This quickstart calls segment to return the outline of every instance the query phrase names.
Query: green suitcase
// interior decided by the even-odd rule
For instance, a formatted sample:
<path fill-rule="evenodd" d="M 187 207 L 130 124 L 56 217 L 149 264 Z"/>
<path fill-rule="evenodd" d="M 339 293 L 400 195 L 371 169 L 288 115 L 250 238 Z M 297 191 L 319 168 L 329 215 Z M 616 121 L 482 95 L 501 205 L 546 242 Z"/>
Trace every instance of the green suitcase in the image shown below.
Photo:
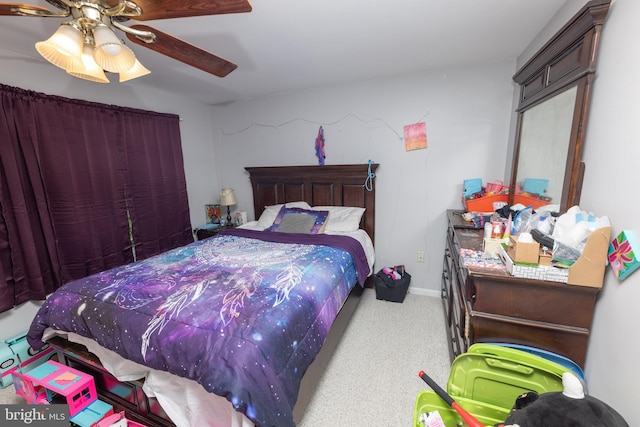
<path fill-rule="evenodd" d="M 519 395 L 531 391 L 542 393 L 563 390 L 562 374 L 572 370 L 557 363 L 528 352 L 503 346 L 488 344 L 473 344 L 466 353 L 457 356 L 452 364 L 446 391 L 461 407 L 488 427 L 505 420 Z M 438 411 L 446 427 L 455 427 L 466 426 L 461 417 L 440 398 L 434 391 L 426 390 L 418 394 L 414 411 L 414 427 L 424 427 L 419 417 L 423 413 Z"/>

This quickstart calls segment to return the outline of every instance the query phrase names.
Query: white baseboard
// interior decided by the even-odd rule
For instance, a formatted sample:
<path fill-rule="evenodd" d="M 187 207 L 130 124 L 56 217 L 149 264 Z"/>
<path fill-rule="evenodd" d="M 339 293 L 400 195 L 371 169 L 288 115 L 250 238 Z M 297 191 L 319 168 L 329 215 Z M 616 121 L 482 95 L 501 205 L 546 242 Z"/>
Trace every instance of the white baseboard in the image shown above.
<path fill-rule="evenodd" d="M 439 290 L 427 289 L 416 287 L 409 286 L 408 293 L 410 293 L 418 295 L 434 297 L 439 298 L 441 297 L 441 291 Z"/>

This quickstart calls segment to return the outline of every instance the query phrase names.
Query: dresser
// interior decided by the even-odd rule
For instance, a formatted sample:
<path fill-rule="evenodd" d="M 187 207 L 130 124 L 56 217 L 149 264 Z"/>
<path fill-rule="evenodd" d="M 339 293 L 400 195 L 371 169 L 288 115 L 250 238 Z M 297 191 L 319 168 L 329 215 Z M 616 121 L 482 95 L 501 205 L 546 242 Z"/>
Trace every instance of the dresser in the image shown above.
<path fill-rule="evenodd" d="M 484 230 L 479 230 L 462 218 L 463 211 L 447 210 L 448 225 L 443 265 L 441 296 L 444 308 L 451 359 L 464 352 L 472 344 L 478 342 L 508 343 L 527 346 L 552 352 L 568 358 L 584 367 L 594 309 L 599 288 L 515 277 L 506 272 L 464 266 L 460 256 L 460 248 L 482 251 Z"/>

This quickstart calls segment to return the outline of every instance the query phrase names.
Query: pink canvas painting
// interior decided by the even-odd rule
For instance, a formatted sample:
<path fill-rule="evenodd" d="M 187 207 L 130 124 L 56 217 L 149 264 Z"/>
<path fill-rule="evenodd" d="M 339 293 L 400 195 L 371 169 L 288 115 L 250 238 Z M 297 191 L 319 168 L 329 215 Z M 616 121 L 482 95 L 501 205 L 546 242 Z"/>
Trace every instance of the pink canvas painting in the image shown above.
<path fill-rule="evenodd" d="M 409 151 L 427 148 L 426 123 L 424 122 L 404 126 L 405 141 L 405 145 L 406 151 Z"/>

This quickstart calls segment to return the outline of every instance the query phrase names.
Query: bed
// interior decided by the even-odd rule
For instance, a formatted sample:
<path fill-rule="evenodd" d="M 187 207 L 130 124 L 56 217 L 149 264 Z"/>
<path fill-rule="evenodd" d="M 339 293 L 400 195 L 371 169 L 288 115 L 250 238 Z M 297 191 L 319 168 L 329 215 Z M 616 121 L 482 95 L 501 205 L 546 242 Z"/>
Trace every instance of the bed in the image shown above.
<path fill-rule="evenodd" d="M 317 383 L 373 271 L 373 248 L 375 224 L 375 195 L 372 179 L 377 164 L 280 167 L 246 167 L 253 190 L 255 221 L 244 226 L 128 266 L 124 266 L 67 284 L 49 297 L 36 316 L 27 336 L 34 349 L 46 341 L 58 349 L 62 358 L 107 371 L 114 380 L 98 381 L 117 404 L 118 385 L 138 381 L 145 393 L 160 404 L 160 410 L 135 411 L 129 404 L 122 407 L 149 425 L 170 425 L 157 415 L 167 414 L 176 425 L 287 426 L 299 421 Z M 352 223 L 351 209 L 362 208 L 358 230 L 343 230 L 344 221 L 329 221 L 342 215 L 341 206 L 346 207 Z M 86 352 L 76 350 L 79 344 Z"/>

